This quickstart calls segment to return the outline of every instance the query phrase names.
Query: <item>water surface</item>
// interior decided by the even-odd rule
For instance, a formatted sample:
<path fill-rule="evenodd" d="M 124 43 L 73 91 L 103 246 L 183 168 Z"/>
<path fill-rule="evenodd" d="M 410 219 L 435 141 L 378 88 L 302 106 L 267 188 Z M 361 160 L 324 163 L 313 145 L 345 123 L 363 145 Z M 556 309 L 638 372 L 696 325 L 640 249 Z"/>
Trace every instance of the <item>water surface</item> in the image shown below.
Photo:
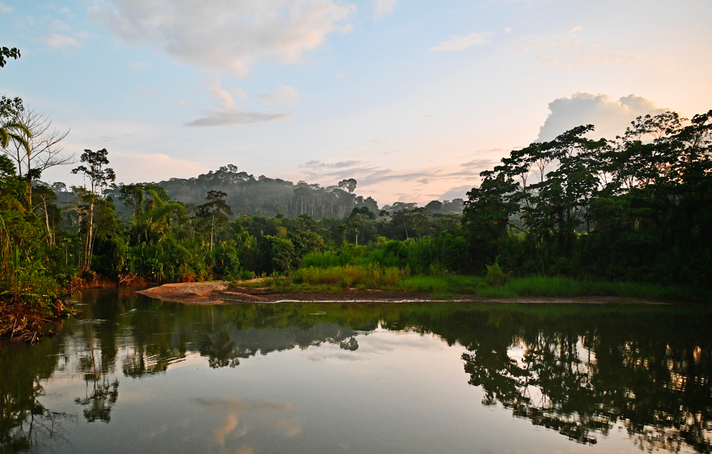
<path fill-rule="evenodd" d="M 408 453 L 681 452 L 710 452 L 712 448 L 712 312 L 704 306 L 493 305 L 456 303 L 416 304 L 285 304 L 206 306 L 165 303 L 122 290 L 84 291 L 81 304 L 84 320 L 64 321 L 60 334 L 36 346 L 0 345 L 0 452 L 75 453 L 110 452 L 153 453 Z"/>

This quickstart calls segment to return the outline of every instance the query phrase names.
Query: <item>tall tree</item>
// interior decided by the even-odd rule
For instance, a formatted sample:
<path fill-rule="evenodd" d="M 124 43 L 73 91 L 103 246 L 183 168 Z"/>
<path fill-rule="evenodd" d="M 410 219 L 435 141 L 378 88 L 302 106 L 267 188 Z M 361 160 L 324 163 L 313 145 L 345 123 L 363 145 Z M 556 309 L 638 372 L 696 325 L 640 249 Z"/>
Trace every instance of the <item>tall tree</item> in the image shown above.
<path fill-rule="evenodd" d="M 233 213 L 231 208 L 224 199 L 228 196 L 225 192 L 214 190 L 209 190 L 206 197 L 208 202 L 199 206 L 200 216 L 208 220 L 210 228 L 210 250 L 212 253 L 214 246 L 214 238 L 216 228 L 226 224 L 228 220 L 228 215 L 232 215 Z"/>
<path fill-rule="evenodd" d="M 0 99 L 0 148 L 5 148 L 12 143 L 16 143 L 20 147 L 29 152 L 29 145 L 26 138 L 32 136 L 31 132 L 28 127 L 21 122 L 16 118 L 17 114 L 23 111 L 22 100 L 17 97 L 13 99 L 7 98 L 3 95 Z M 16 59 L 20 58 L 20 51 L 16 48 L 0 47 L 0 69 L 6 65 L 7 59 L 12 58 Z"/>
<path fill-rule="evenodd" d="M 65 146 L 61 143 L 67 136 L 70 131 L 58 131 L 52 127 L 52 122 L 44 113 L 40 113 L 31 109 L 24 108 L 14 113 L 12 120 L 20 126 L 15 132 L 20 140 L 14 140 L 4 145 L 0 151 L 15 161 L 19 176 L 31 181 L 37 179 L 44 170 L 58 165 L 71 164 L 73 160 L 73 155 L 66 156 L 62 155 Z"/>
<path fill-rule="evenodd" d="M 81 201 L 87 204 L 86 231 L 86 237 L 84 254 L 84 258 L 81 271 L 90 270 L 93 244 L 94 214 L 94 207 L 97 200 L 101 198 L 103 194 L 103 190 L 114 186 L 114 182 L 116 177 L 113 169 L 103 167 L 109 164 L 107 149 L 102 149 L 95 152 L 86 148 L 79 159 L 87 165 L 80 165 L 72 170 L 72 174 L 82 173 L 89 182 L 89 188 L 75 188 Z"/>

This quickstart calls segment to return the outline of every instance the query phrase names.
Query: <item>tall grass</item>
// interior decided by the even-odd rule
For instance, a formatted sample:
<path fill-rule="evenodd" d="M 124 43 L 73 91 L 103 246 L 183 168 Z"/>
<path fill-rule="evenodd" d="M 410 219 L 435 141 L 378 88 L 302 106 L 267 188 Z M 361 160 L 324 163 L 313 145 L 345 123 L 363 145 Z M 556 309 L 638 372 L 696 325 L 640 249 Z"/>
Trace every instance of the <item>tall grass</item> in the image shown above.
<path fill-rule="evenodd" d="M 404 270 L 393 267 L 382 267 L 373 263 L 368 265 L 349 265 L 326 268 L 309 267 L 296 271 L 291 282 L 299 285 L 299 291 L 325 291 L 325 286 L 333 291 L 339 288 L 362 288 L 400 291 L 429 295 L 436 298 L 478 297 L 487 298 L 547 297 L 556 298 L 595 296 L 613 296 L 617 297 L 675 301 L 712 301 L 712 296 L 709 292 L 694 288 L 665 286 L 625 282 L 587 281 L 578 281 L 570 278 L 538 276 L 508 278 L 505 283 L 478 276 L 448 275 L 410 275 Z"/>
<path fill-rule="evenodd" d="M 454 298 L 459 295 L 489 298 L 550 297 L 612 296 L 677 301 L 712 301 L 712 291 L 686 286 L 666 286 L 631 282 L 584 280 L 553 276 L 533 275 L 525 277 L 513 277 L 507 274 L 498 263 L 487 267 L 487 274 L 483 277 L 450 274 L 431 239 L 424 239 L 420 241 L 381 241 L 365 246 L 346 245 L 337 252 L 309 253 L 302 259 L 302 269 L 295 272 L 293 283 L 305 286 L 330 286 L 334 289 L 355 287 L 402 291 L 432 295 L 436 297 Z"/>
<path fill-rule="evenodd" d="M 382 268 L 381 266 L 372 263 L 367 265 L 349 265 L 324 268 L 319 268 L 312 266 L 307 268 L 303 268 L 295 272 L 293 279 L 295 283 L 303 283 L 313 285 L 339 285 L 343 287 L 348 287 L 363 286 L 369 288 L 394 287 L 397 285 L 403 273 L 400 269 L 393 267 Z"/>

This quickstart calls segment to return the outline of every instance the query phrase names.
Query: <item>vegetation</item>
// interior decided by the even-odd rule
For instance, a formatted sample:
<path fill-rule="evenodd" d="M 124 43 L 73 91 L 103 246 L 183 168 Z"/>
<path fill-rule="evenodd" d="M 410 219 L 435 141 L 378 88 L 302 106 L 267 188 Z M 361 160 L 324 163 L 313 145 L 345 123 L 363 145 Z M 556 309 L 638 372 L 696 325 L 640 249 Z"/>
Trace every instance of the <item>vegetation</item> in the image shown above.
<path fill-rule="evenodd" d="M 14 334 L 25 310 L 37 310 L 36 321 L 65 312 L 60 296 L 75 285 L 108 282 L 123 284 L 174 282 L 216 279 L 239 280 L 259 275 L 292 274 L 291 285 L 397 289 L 446 295 L 475 294 L 483 296 L 605 294 L 708 298 L 712 287 L 712 153 L 712 111 L 686 119 L 673 112 L 637 118 L 620 138 L 592 140 L 593 125 L 579 126 L 548 142 L 534 143 L 503 158 L 500 165 L 481 173 L 482 183 L 469 192 L 467 201 L 432 201 L 424 207 L 399 202 L 380 211 L 375 200 L 354 195 L 358 181 L 348 178 L 329 188 L 252 176 L 229 165 L 194 179 L 116 186 L 108 150 L 85 150 L 73 172 L 84 175 L 89 187 L 66 188 L 63 183 L 47 184 L 40 180 L 42 170 L 72 160 L 59 154 L 65 133 L 48 133 L 47 119 L 25 110 L 21 100 L 1 98 L 0 113 L 0 306 L 16 315 L 2 317 L 0 336 Z M 21 55 L 17 49 L 0 48 L 0 66 Z M 678 290 L 661 290 L 651 284 L 670 286 Z"/>

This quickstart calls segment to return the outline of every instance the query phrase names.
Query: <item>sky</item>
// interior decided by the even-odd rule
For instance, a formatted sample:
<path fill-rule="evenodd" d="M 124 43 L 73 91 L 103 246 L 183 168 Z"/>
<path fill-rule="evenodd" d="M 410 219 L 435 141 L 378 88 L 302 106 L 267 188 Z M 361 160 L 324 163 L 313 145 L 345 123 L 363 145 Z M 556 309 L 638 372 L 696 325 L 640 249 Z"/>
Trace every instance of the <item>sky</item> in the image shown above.
<path fill-rule="evenodd" d="M 491 168 L 510 151 L 538 140 L 549 140 L 576 125 L 594 123 L 598 137 L 616 138 L 636 116 L 673 110 L 687 117 L 712 110 L 712 0 L 703 0 L 238 0 L 0 0 L 0 46 L 19 48 L 23 56 L 0 69 L 0 94 L 22 97 L 28 107 L 49 116 L 57 130 L 69 130 L 65 151 L 78 157 L 84 149 L 107 149 L 119 183 L 155 182 L 173 177 L 193 177 L 231 163 L 250 174 L 330 186 L 345 178 L 356 178 L 358 195 L 371 196 L 382 205 L 399 201 L 424 203 L 461 197 L 479 182 L 479 172 Z M 81 184 L 68 165 L 46 170 L 43 181 Z"/>

